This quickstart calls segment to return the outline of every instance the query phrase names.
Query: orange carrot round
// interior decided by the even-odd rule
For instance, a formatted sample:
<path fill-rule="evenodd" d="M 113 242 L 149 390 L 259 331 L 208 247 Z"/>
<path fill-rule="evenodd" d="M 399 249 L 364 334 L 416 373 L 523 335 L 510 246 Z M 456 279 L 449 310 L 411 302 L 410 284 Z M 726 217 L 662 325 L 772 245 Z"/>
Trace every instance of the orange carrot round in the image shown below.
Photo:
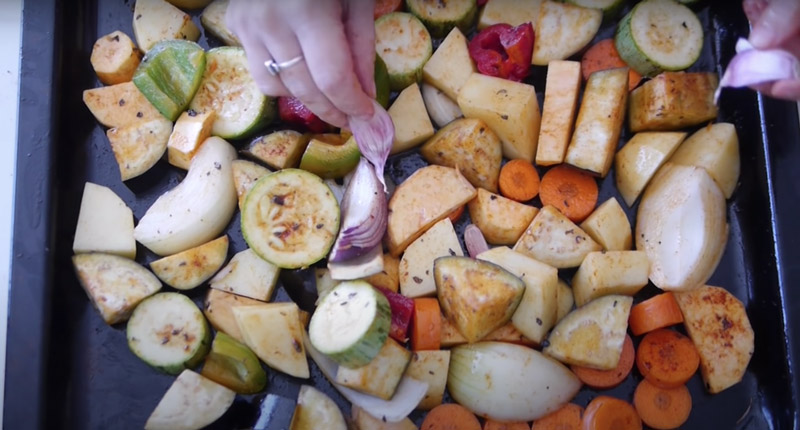
<path fill-rule="evenodd" d="M 677 387 L 684 384 L 694 375 L 699 365 L 699 355 L 692 341 L 687 337 L 675 331 L 667 329 L 659 329 L 646 334 L 640 343 L 636 355 L 637 368 L 646 379 L 658 387 L 667 388 Z"/>
<path fill-rule="evenodd" d="M 376 20 L 383 15 L 401 10 L 403 1 L 401 0 L 376 0 L 374 7 L 374 19 Z"/>
<path fill-rule="evenodd" d="M 586 408 L 583 417 L 583 425 L 582 430 L 615 430 L 619 429 L 632 430 L 642 430 L 642 424 L 641 420 L 633 406 L 628 402 L 615 398 L 607 396 L 598 396 L 589 403 Z"/>
<path fill-rule="evenodd" d="M 571 366 L 572 370 L 579 379 L 585 384 L 593 388 L 600 389 L 608 389 L 618 385 L 630 374 L 635 360 L 635 352 L 632 339 L 626 335 L 618 364 L 615 369 L 607 370 L 599 370 L 575 365 Z"/>
<path fill-rule="evenodd" d="M 620 56 L 615 46 L 613 39 L 605 39 L 598 42 L 587 50 L 583 56 L 581 62 L 581 69 L 584 80 L 588 80 L 589 76 L 593 73 L 598 71 L 622 67 L 629 67 Z M 642 78 L 642 76 L 632 68 L 629 68 L 629 90 L 633 90 L 638 85 Z"/>
<path fill-rule="evenodd" d="M 456 223 L 464 213 L 466 205 L 463 205 L 458 208 L 452 211 L 448 216 L 452 223 Z"/>
<path fill-rule="evenodd" d="M 680 427 L 689 417 L 692 407 L 692 401 L 690 393 L 685 385 L 667 389 L 657 387 L 644 378 L 635 389 L 633 400 L 634 406 L 642 420 L 646 425 L 654 429 L 661 430 L 674 429 Z"/>
<path fill-rule="evenodd" d="M 440 349 L 441 341 L 442 317 L 439 303 L 436 298 L 414 298 L 414 310 L 411 325 L 411 338 L 410 336 L 411 348 L 414 351 L 429 350 L 436 350 Z"/>
<path fill-rule="evenodd" d="M 582 417 L 584 411 L 582 407 L 573 403 L 568 403 L 559 409 L 546 416 L 534 421 L 530 430 L 581 430 L 582 426 Z"/>
<path fill-rule="evenodd" d="M 499 422 L 487 419 L 484 424 L 483 430 L 530 430 L 530 428 L 526 422 Z"/>
<path fill-rule="evenodd" d="M 597 203 L 598 195 L 598 187 L 594 177 L 582 171 L 568 165 L 560 165 L 550 169 L 543 175 L 539 191 L 542 204 L 554 206 L 572 221 L 577 223 L 583 221 L 594 209 Z"/>
<path fill-rule="evenodd" d="M 539 193 L 540 181 L 539 175 L 535 168 L 530 162 L 520 159 L 514 159 L 507 162 L 501 169 L 498 180 L 499 191 L 505 197 L 520 202 L 531 200 Z"/>
<path fill-rule="evenodd" d="M 629 326 L 633 334 L 637 336 L 658 329 L 681 323 L 683 320 L 683 316 L 672 292 L 668 292 L 659 294 L 632 307 L 629 316 Z"/>
<path fill-rule="evenodd" d="M 481 430 L 480 423 L 474 414 L 462 406 L 454 403 L 446 403 L 435 407 L 428 412 L 419 430 Z"/>

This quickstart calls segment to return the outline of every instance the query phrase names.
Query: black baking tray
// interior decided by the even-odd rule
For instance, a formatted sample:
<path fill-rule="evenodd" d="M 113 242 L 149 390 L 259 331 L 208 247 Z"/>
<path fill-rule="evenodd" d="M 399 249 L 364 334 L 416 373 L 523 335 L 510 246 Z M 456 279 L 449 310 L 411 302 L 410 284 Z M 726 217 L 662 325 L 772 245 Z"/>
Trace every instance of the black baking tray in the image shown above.
<path fill-rule="evenodd" d="M 80 101 L 82 90 L 98 86 L 88 59 L 95 38 L 119 28 L 130 35 L 133 0 L 84 0 L 69 2 L 50 0 L 28 0 L 24 2 L 16 184 L 3 422 L 5 429 L 117 429 L 140 428 L 174 378 L 151 369 L 127 350 L 123 326 L 106 327 L 75 279 L 70 261 L 72 239 L 85 180 L 109 186 L 131 206 L 138 220 L 158 195 L 179 182 L 183 174 L 164 163 L 137 179 L 122 183 L 103 131 Z M 721 99 L 719 120 L 734 123 L 739 134 L 742 166 L 740 183 L 728 207 L 730 237 L 722 262 L 709 283 L 726 287 L 744 302 L 756 334 L 755 352 L 743 382 L 715 396 L 705 394 L 698 374 L 689 382 L 694 408 L 685 429 L 800 429 L 799 355 L 800 343 L 800 227 L 795 220 L 800 209 L 800 133 L 797 104 L 761 97 L 750 90 L 726 90 Z M 703 1 L 697 10 L 708 31 L 703 56 L 693 69 L 719 72 L 732 57 L 737 36 L 748 34 L 748 25 L 738 1 Z M 329 385 L 312 363 L 312 378 L 306 382 L 271 370 L 267 392 L 294 399 L 301 382 L 319 386 L 349 412 L 349 404 Z M 212 427 L 222 429 L 250 429 L 257 417 L 264 394 L 238 398 L 233 407 Z M 293 299 L 308 309 L 316 293 L 306 273 L 284 273 L 275 300 Z M 416 153 L 393 158 L 386 168 L 396 182 L 424 163 Z M 630 399 L 639 377 L 635 374 L 608 394 Z M 244 248 L 236 216 L 229 227 L 232 253 Z M 601 200 L 615 194 L 612 175 L 601 182 Z M 583 389 L 574 401 L 584 405 L 598 393 Z M 543 70 L 535 69 L 532 83 L 540 90 L 544 88 Z M 140 247 L 140 261 L 151 261 L 153 256 Z M 189 294 L 199 302 L 206 288 Z M 597 37 L 609 37 L 612 30 L 608 25 Z M 200 44 L 215 46 L 218 42 L 202 38 Z M 456 227 L 462 232 L 467 220 L 461 220 Z M 655 293 L 651 285 L 643 295 Z M 420 414 L 411 415 L 419 422 Z"/>

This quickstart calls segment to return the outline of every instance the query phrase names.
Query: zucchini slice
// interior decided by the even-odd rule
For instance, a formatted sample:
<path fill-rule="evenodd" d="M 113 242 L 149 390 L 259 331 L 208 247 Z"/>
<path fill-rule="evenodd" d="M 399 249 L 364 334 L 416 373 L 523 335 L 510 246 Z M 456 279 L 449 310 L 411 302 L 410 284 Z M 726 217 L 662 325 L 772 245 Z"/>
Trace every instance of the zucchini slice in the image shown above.
<path fill-rule="evenodd" d="M 207 66 L 199 88 L 189 107 L 201 113 L 213 109 L 217 114 L 212 129 L 212 134 L 227 139 L 238 139 L 254 132 L 269 124 L 275 118 L 276 110 L 274 99 L 263 94 L 258 87 L 248 70 L 247 62 L 244 50 L 239 47 L 218 47 L 210 50 L 207 54 Z"/>
<path fill-rule="evenodd" d="M 343 366 L 353 368 L 364 366 L 377 356 L 386 341 L 391 322 L 391 312 L 387 298 L 365 281 L 346 281 L 337 285 L 323 298 L 312 316 L 309 326 L 309 337 L 312 345 L 322 353 Z"/>
<path fill-rule="evenodd" d="M 309 266 L 326 256 L 335 240 L 339 228 L 340 210 L 338 202 L 331 190 L 317 175 L 300 169 L 285 169 L 260 178 L 247 195 L 241 214 L 241 227 L 245 241 L 259 256 L 281 268 L 295 269 Z"/>
<path fill-rule="evenodd" d="M 187 107 L 198 89 L 206 66 L 206 54 L 202 47 L 195 43 L 187 40 L 167 40 L 158 43 L 147 52 L 135 73 L 133 77 L 133 82 L 140 91 L 163 116 L 174 122 Z"/>
<path fill-rule="evenodd" d="M 144 428 L 148 430 L 191 430 L 203 428 L 214 422 L 226 412 L 233 403 L 236 393 L 225 387 L 188 369 L 182 372 L 170 387 L 148 419 Z"/>
<path fill-rule="evenodd" d="M 395 12 L 384 15 L 375 22 L 376 51 L 385 64 L 389 75 L 390 88 L 394 91 L 400 91 L 421 79 L 423 68 L 433 51 L 431 36 L 420 20 L 412 14 L 400 12 Z"/>
<path fill-rule="evenodd" d="M 444 38 L 454 27 L 458 27 L 462 32 L 467 32 L 474 22 L 477 15 L 477 4 L 476 0 L 450 0 L 446 1 L 438 0 L 406 0 L 407 9 L 424 23 L 434 38 Z"/>
<path fill-rule="evenodd" d="M 129 347 L 134 354 L 151 366 L 170 374 L 177 374 L 186 369 L 195 367 L 205 356 L 209 349 L 211 341 L 209 328 L 201 311 L 188 297 L 178 293 L 159 293 L 144 300 L 137 306 L 128 322 L 126 332 Z"/>
<path fill-rule="evenodd" d="M 618 27 L 615 38 L 615 45 L 622 59 L 631 67 L 644 76 L 652 77 L 663 71 L 675 71 L 687 69 L 696 62 L 702 52 L 704 35 L 701 23 L 693 11 L 687 7 L 672 0 L 645 0 L 638 4 L 623 18 Z"/>
<path fill-rule="evenodd" d="M 325 179 L 334 179 L 343 177 L 355 169 L 359 162 L 361 154 L 355 139 L 352 136 L 344 142 L 327 142 L 321 138 L 312 138 L 309 143 L 301 159 L 299 168 L 313 173 Z"/>

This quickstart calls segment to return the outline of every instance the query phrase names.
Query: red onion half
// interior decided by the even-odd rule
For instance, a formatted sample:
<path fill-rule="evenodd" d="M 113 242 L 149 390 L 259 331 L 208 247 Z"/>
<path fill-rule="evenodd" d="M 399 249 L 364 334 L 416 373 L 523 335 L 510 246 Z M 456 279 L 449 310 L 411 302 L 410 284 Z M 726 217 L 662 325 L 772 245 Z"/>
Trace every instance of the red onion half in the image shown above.
<path fill-rule="evenodd" d="M 387 226 L 388 217 L 387 200 L 381 181 L 370 163 L 366 158 L 362 157 L 359 162 L 350 181 L 347 186 L 341 205 L 343 221 L 336 242 L 328 259 L 333 262 L 339 262 L 356 258 L 365 254 L 380 244 Z"/>
<path fill-rule="evenodd" d="M 728 65 L 715 93 L 715 104 L 723 87 L 739 87 L 752 86 L 785 79 L 800 79 L 800 61 L 793 55 L 786 51 L 777 49 L 763 50 L 755 49 L 745 38 L 737 40 L 736 49 L 737 53 Z"/>
<path fill-rule="evenodd" d="M 349 126 L 355 138 L 362 155 L 374 166 L 377 176 L 385 191 L 386 191 L 386 185 L 384 179 L 384 169 L 386 161 L 391 150 L 394 137 L 394 126 L 391 118 L 388 113 L 380 104 L 373 100 L 374 112 L 371 118 L 364 120 L 353 117 L 349 117 Z"/>

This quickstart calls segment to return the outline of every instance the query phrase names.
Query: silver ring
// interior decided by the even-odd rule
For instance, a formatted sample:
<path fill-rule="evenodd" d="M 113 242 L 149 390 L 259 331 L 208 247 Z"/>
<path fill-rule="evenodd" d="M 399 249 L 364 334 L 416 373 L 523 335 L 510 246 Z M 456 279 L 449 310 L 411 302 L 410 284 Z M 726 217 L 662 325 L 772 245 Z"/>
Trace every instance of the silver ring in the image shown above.
<path fill-rule="evenodd" d="M 271 76 L 278 76 L 281 71 L 290 67 L 298 63 L 303 60 L 303 55 L 298 56 L 285 62 L 278 63 L 271 59 L 264 62 L 264 64 Z"/>

